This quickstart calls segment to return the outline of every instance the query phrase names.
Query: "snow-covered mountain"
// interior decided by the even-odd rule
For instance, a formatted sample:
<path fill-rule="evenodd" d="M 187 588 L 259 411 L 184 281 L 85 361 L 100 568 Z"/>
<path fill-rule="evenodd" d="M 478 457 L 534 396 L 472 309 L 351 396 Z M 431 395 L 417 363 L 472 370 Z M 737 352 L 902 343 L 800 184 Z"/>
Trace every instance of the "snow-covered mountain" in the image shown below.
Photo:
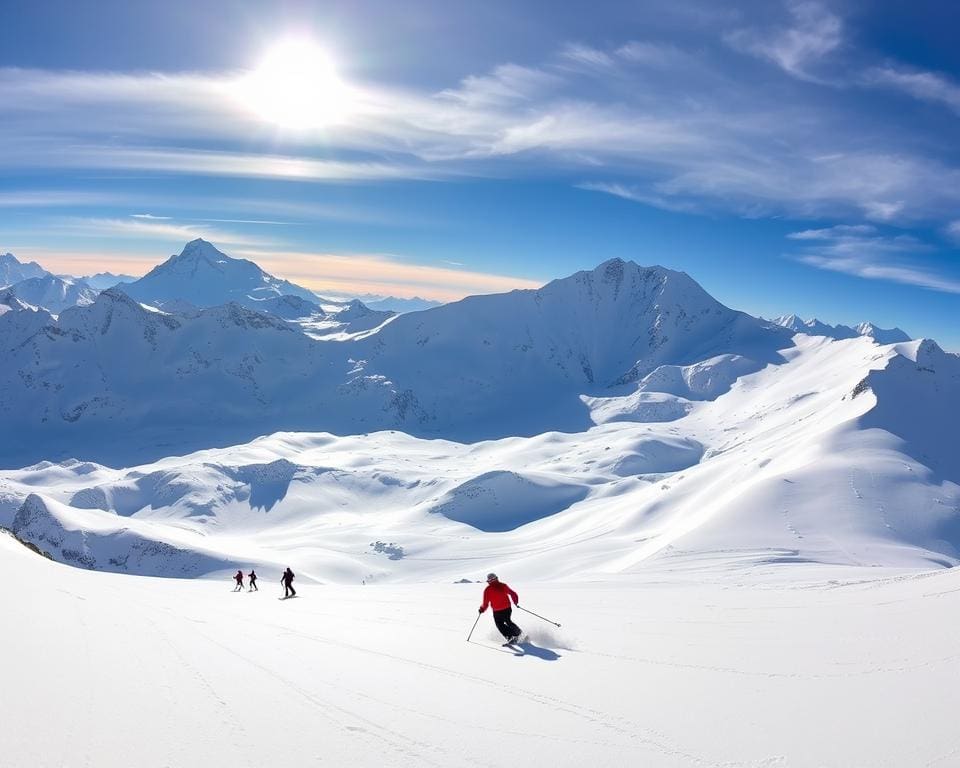
<path fill-rule="evenodd" d="M 299 568 L 324 581 L 460 579 L 464 558 L 480 558 L 532 579 L 628 573 L 652 561 L 676 558 L 750 565 L 795 562 L 913 567 L 960 564 L 960 470 L 951 441 L 960 431 L 960 359 L 927 340 L 882 344 L 866 333 L 843 339 L 794 331 L 726 308 L 683 273 L 615 260 L 537 289 L 470 299 L 392 318 L 368 331 L 323 341 L 309 337 L 298 324 L 232 304 L 176 315 L 139 304 L 117 288 L 103 292 L 92 305 L 49 313 L 13 309 L 0 317 L 0 429 L 16 438 L 0 442 L 0 461 L 26 469 L 0 471 L 0 523 L 58 559 L 118 572 L 198 573 L 240 560 L 274 569 L 294 555 Z"/>
<path fill-rule="evenodd" d="M 0 254 L 0 288 L 32 278 L 42 277 L 50 274 L 35 262 L 22 263 L 11 253 Z"/>
<path fill-rule="evenodd" d="M 458 437 L 474 439 L 517 434 L 526 435 L 550 429 L 580 430 L 593 423 L 590 406 L 583 398 L 625 394 L 663 366 L 688 365 L 717 357 L 721 367 L 730 355 L 742 360 L 741 374 L 784 359 L 777 350 L 790 345 L 787 331 L 719 304 L 687 275 L 659 267 L 643 268 L 630 261 L 611 260 L 592 270 L 554 281 L 538 290 L 518 290 L 505 294 L 472 297 L 426 311 L 402 315 L 359 342 L 357 383 L 387 378 L 404 399 L 409 420 L 444 431 L 446 425 L 456 424 Z"/>
<path fill-rule="evenodd" d="M 15 310 L 32 309 L 38 309 L 21 300 L 9 289 L 0 289 L 0 313 L 3 313 Z"/>
<path fill-rule="evenodd" d="M 166 574 L 183 567 L 219 569 L 213 562 L 254 562 L 259 569 L 276 569 L 294 557 L 297 568 L 323 581 L 458 579 L 466 562 L 480 560 L 529 580 L 625 574 L 656 564 L 715 562 L 729 569 L 793 563 L 919 568 L 960 564 L 960 470 L 950 436 L 960 429 L 955 401 L 960 387 L 960 359 L 925 341 L 880 347 L 867 338 L 838 341 L 804 336 L 785 352 L 791 360 L 743 376 L 714 400 L 701 400 L 675 421 L 608 422 L 581 432 L 553 432 L 470 444 L 417 437 L 393 431 L 347 436 L 284 432 L 236 446 L 119 469 L 73 460 L 0 472 L 0 522 L 55 558 L 121 572 L 136 572 L 146 540 L 173 554 Z M 137 542 L 134 559 L 113 563 L 123 554 L 124 530 Z M 85 531 L 82 547 L 68 531 Z"/>
<path fill-rule="evenodd" d="M 228 256 L 203 239 L 197 239 L 188 243 L 179 255 L 172 256 L 140 279 L 122 286 L 123 290 L 138 301 L 160 307 L 171 301 L 188 302 L 199 307 L 210 307 L 234 302 L 247 306 L 255 306 L 255 302 L 287 295 L 296 296 L 315 303 L 319 300 L 311 291 L 266 273 L 253 262 Z"/>
<path fill-rule="evenodd" d="M 0 374 L 0 423 L 23 429 L 31 447 L 0 446 L 4 462 L 79 454 L 82 445 L 88 457 L 116 461 L 118 456 L 156 456 L 176 438 L 181 448 L 246 439 L 277 429 L 326 429 L 344 433 L 396 427 L 418 434 L 471 439 L 590 427 L 592 404 L 582 398 L 622 395 L 659 368 L 715 360 L 706 367 L 729 367 L 732 355 L 739 374 L 784 360 L 777 350 L 789 344 L 789 332 L 719 305 L 686 275 L 615 260 L 536 290 L 477 297 L 425 311 L 397 316 L 372 312 L 356 301 L 329 321 L 342 327 L 336 340 L 315 341 L 282 321 L 232 305 L 186 314 L 153 313 L 114 288 L 103 293 L 92 306 L 67 310 L 45 330 L 14 346 L 5 340 L 0 326 L 0 344 L 10 363 Z M 656 419 L 675 418 L 687 408 L 682 394 L 665 396 Z M 14 338 L 23 339 L 13 320 L 5 325 Z"/>
<path fill-rule="evenodd" d="M 777 317 L 772 322 L 798 333 L 819 336 L 825 336 L 836 339 L 846 339 L 861 336 L 869 337 L 881 344 L 888 344 L 909 341 L 911 336 L 899 328 L 887 329 L 882 329 L 869 322 L 863 322 L 854 327 L 842 325 L 829 325 L 815 318 L 804 320 L 794 314 Z"/>
<path fill-rule="evenodd" d="M 356 297 L 363 302 L 367 307 L 373 310 L 390 312 L 401 314 L 428 309 L 439 306 L 444 302 L 421 298 L 419 296 L 408 298 L 390 296 L 384 297 L 362 297 Z"/>
<path fill-rule="evenodd" d="M 299 296 L 289 295 L 284 295 L 276 297 L 260 300 L 251 306 L 256 310 L 287 320 L 318 320 L 324 318 L 327 314 L 316 301 L 310 301 Z"/>
<path fill-rule="evenodd" d="M 103 272 L 92 275 L 79 278 L 96 290 L 105 290 L 108 288 L 114 287 L 121 283 L 131 283 L 137 280 L 137 277 L 121 274 L 113 274 L 109 272 Z"/>
<path fill-rule="evenodd" d="M 4 289 L 5 294 L 11 295 L 28 305 L 45 309 L 55 314 L 73 306 L 86 306 L 94 302 L 98 292 L 81 280 L 68 280 L 48 274 L 38 277 L 23 280 Z"/>

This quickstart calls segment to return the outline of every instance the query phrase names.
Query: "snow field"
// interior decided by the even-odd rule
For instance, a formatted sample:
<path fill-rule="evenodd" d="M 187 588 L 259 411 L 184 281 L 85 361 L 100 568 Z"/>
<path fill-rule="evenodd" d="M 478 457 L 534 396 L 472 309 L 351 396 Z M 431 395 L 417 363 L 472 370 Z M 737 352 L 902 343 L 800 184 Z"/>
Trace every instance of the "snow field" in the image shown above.
<path fill-rule="evenodd" d="M 259 593 L 231 593 L 231 581 L 154 579 L 84 571 L 46 561 L 6 536 L 0 537 L 0 581 L 14 587 L 0 592 L 0 612 L 9 622 L 0 642 L 5 665 L 0 711 L 5 733 L 3 763 L 12 766 L 189 766 L 338 765 L 379 766 L 649 765 L 654 766 L 951 766 L 960 748 L 954 717 L 960 698 L 960 655 L 945 622 L 960 609 L 960 578 L 954 572 L 877 574 L 875 570 L 801 565 L 786 581 L 779 569 L 754 569 L 749 583 L 738 570 L 724 574 L 692 564 L 589 583 L 511 583 L 531 608 L 564 624 L 559 630 L 517 610 L 514 618 L 533 638 L 520 654 L 500 647 L 489 614 L 482 616 L 472 643 L 465 640 L 480 600 L 481 584 L 320 586 L 297 582 L 300 598 L 281 602 L 276 574 L 261 574 Z"/>

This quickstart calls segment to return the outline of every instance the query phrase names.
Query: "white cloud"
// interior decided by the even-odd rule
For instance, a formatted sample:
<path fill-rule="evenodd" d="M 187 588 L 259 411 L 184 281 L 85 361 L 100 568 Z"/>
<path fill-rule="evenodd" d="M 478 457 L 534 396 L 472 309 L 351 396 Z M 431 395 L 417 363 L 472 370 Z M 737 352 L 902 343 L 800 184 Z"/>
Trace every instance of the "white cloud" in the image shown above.
<path fill-rule="evenodd" d="M 616 56 L 625 61 L 631 63 L 657 67 L 674 65 L 690 61 L 690 56 L 674 45 L 648 41 L 640 41 L 634 40 L 626 43 L 617 48 L 615 52 Z"/>
<path fill-rule="evenodd" d="M 795 232 L 787 235 L 788 239 L 801 240 L 825 240 L 829 241 L 844 237 L 857 237 L 875 234 L 877 231 L 876 227 L 869 225 L 838 225 L 828 228 L 812 229 Z"/>
<path fill-rule="evenodd" d="M 542 95 L 544 91 L 556 86 L 561 82 L 559 78 L 542 70 L 511 64 L 497 66 L 489 75 L 471 75 L 464 79 L 457 88 L 443 90 L 438 94 L 439 100 L 447 100 L 474 108 L 487 108 L 507 105 L 530 100 Z"/>
<path fill-rule="evenodd" d="M 895 117 L 885 123 L 805 89 L 785 102 L 780 85 L 729 76 L 707 47 L 695 54 L 653 41 L 630 41 L 604 49 L 572 44 L 536 67 L 505 63 L 436 93 L 365 83 L 349 83 L 355 105 L 342 123 L 317 131 L 283 136 L 236 102 L 229 87 L 237 75 L 121 75 L 0 70 L 0 102 L 6 106 L 0 129 L 0 166 L 16 169 L 59 168 L 328 182 L 533 176 L 585 178 L 587 188 L 672 210 L 725 212 L 749 216 L 858 216 L 877 222 L 950 219 L 960 205 L 960 171 L 917 142 L 905 143 L 904 125 Z M 818 3 L 791 4 L 792 26 L 764 34 L 752 29 L 733 34 L 737 44 L 800 75 L 815 71 L 813 64 L 842 46 L 843 23 Z M 237 217 L 263 220 L 297 214 L 239 208 Z M 683 79 L 683 88 L 664 74 L 665 68 Z M 148 209 L 154 202 L 130 203 Z"/>
<path fill-rule="evenodd" d="M 0 148 L 0 160 L 5 167 L 36 167 L 149 171 L 190 175 L 232 176 L 330 182 L 357 180 L 379 180 L 409 178 L 420 179 L 436 178 L 445 174 L 441 168 L 375 161 L 353 161 L 317 159 L 306 156 L 175 148 L 151 146 L 67 145 L 42 145 L 29 141 L 19 143 L 8 142 Z"/>
<path fill-rule="evenodd" d="M 88 236 L 101 236 L 108 235 L 126 238 L 141 239 L 163 239 L 179 244 L 201 237 L 208 240 L 228 245 L 259 246 L 268 246 L 277 245 L 277 241 L 243 234 L 212 227 L 192 224 L 181 224 L 166 220 L 144 219 L 125 219 L 66 217 L 55 222 L 52 228 L 75 235 Z"/>
<path fill-rule="evenodd" d="M 70 207 L 108 205 L 122 203 L 124 198 L 118 195 L 95 192 L 48 190 L 21 190 L 0 192 L 0 207 L 16 208 L 21 207 Z"/>
<path fill-rule="evenodd" d="M 582 182 L 576 187 L 589 191 L 603 192 L 623 199 L 670 211 L 694 213 L 703 211 L 703 206 L 687 200 L 675 199 L 656 194 L 643 188 L 616 182 Z"/>
<path fill-rule="evenodd" d="M 593 47 L 578 43 L 570 43 L 562 49 L 560 55 L 563 60 L 579 66 L 584 66 L 594 68 L 604 68 L 611 67 L 614 63 L 613 58 L 606 52 Z"/>
<path fill-rule="evenodd" d="M 867 279 L 882 280 L 921 287 L 936 291 L 960 294 L 960 281 L 940 274 L 926 267 L 910 262 L 910 257 L 930 252 L 932 247 L 910 235 L 883 235 L 874 227 L 867 225 L 839 225 L 829 228 L 808 230 L 791 233 L 788 237 L 807 244 L 800 253 L 791 255 L 797 260 L 812 267 L 848 274 Z"/>
<path fill-rule="evenodd" d="M 960 86 L 943 75 L 928 71 L 914 70 L 888 65 L 888 66 L 872 68 L 865 73 L 864 80 L 867 84 L 891 87 L 902 91 L 917 99 L 946 105 L 955 112 L 960 113 Z"/>
<path fill-rule="evenodd" d="M 791 75 L 800 79 L 815 81 L 819 79 L 809 71 L 826 56 L 841 46 L 844 40 L 842 20 L 817 1 L 808 0 L 801 2 L 792 2 L 787 6 L 792 18 L 792 26 L 767 29 L 746 28 L 735 30 L 726 36 L 727 42 L 738 50 L 769 60 Z"/>

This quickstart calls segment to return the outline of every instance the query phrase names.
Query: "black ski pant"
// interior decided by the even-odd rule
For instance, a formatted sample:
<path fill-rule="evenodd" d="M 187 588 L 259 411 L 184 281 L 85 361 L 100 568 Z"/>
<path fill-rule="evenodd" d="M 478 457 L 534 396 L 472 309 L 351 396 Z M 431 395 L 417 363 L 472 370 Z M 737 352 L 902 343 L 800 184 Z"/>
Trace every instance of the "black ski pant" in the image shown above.
<path fill-rule="evenodd" d="M 250 582 L 250 590 L 253 591 L 258 591 L 257 582 L 254 580 Z"/>
<path fill-rule="evenodd" d="M 292 585 L 292 582 L 284 582 L 285 597 L 295 596 L 296 592 Z"/>
<path fill-rule="evenodd" d="M 508 608 L 501 610 L 493 610 L 493 617 L 497 627 L 505 639 L 521 634 L 521 630 L 516 624 L 512 622 L 511 618 L 512 608 Z"/>

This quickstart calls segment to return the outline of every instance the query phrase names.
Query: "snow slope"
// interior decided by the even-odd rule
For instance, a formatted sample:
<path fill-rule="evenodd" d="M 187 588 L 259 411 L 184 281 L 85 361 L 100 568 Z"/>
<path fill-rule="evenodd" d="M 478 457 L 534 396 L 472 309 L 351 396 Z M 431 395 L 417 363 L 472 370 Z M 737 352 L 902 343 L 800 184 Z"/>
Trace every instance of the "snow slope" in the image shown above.
<path fill-rule="evenodd" d="M 960 477 L 950 439 L 937 437 L 936 426 L 955 430 L 958 359 L 922 344 L 880 347 L 864 337 L 840 342 L 806 336 L 787 352 L 791 361 L 741 377 L 715 400 L 691 401 L 688 415 L 672 421 L 613 420 L 579 433 L 549 433 L 468 444 L 388 432 L 339 437 L 326 433 L 280 433 L 228 449 L 209 449 L 124 470 L 89 463 L 43 464 L 0 472 L 0 525 L 9 525 L 31 493 L 72 508 L 78 522 L 91 509 L 93 529 L 103 512 L 153 523 L 152 538 L 229 560 L 273 567 L 287 560 L 322 582 L 397 581 L 462 578 L 463 559 L 477 558 L 527 578 L 581 578 L 633 573 L 655 562 L 682 559 L 748 568 L 770 563 L 925 568 L 960 563 Z M 902 405 L 916 375 L 930 388 L 908 409 Z M 933 354 L 937 371 L 917 370 L 912 354 L 928 367 Z M 889 380 L 901 389 L 887 407 Z M 390 558 L 376 542 L 391 545 Z M 34 534 L 25 538 L 44 548 Z"/>
<path fill-rule="evenodd" d="M 298 599 L 279 601 L 278 571 L 261 572 L 260 592 L 232 594 L 228 574 L 216 581 L 137 578 L 78 570 L 45 560 L 0 533 L 0 581 L 26 588 L 0 590 L 0 611 L 12 628 L 0 635 L 0 651 L 5 659 L 0 719 L 4 724 L 3 763 L 13 766 L 95 765 L 99 768 L 231 766 L 253 768 L 266 765 L 439 766 L 698 766 L 887 767 L 952 765 L 959 750 L 954 716 L 960 700 L 960 657 L 943 619 L 960 611 L 960 584 L 955 570 L 930 574 L 801 566 L 789 581 L 759 571 L 751 583 L 702 570 L 658 569 L 637 578 L 562 584 L 510 579 L 525 606 L 562 623 L 560 630 L 519 611 L 514 618 L 532 637 L 516 651 L 501 648 L 487 615 L 466 643 L 480 597 L 481 584 L 317 586 L 297 579 Z M 487 565 L 482 559 L 465 565 L 464 574 L 478 579 Z"/>

